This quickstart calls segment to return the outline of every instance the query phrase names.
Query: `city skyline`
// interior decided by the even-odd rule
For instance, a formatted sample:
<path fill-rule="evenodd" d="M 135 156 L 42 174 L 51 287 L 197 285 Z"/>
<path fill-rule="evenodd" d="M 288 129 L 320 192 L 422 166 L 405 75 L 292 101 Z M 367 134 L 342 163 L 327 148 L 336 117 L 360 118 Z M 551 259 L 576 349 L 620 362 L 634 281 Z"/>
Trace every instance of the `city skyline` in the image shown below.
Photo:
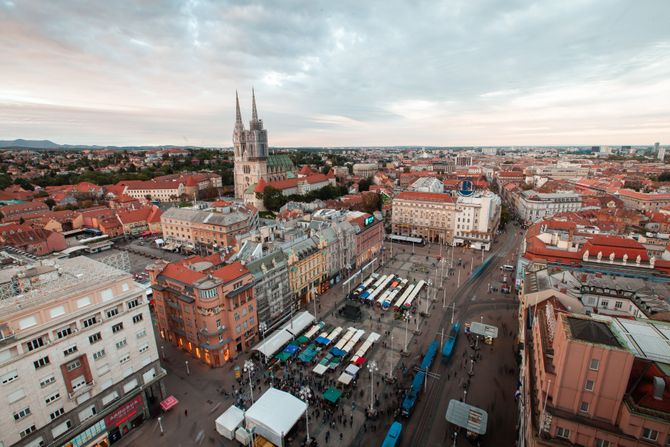
<path fill-rule="evenodd" d="M 243 6 L 195 1 L 131 9 L 121 4 L 61 5 L 0 1 L 0 19 L 6 38 L 0 41 L 0 54 L 5 62 L 0 78 L 0 117 L 4 125 L 0 139 L 47 139 L 67 144 L 231 146 L 235 90 L 239 90 L 244 122 L 251 118 L 251 86 L 255 86 L 259 112 L 271 134 L 269 146 L 436 146 L 650 144 L 670 140 L 670 116 L 665 99 L 670 97 L 670 34 L 662 20 L 670 11 L 670 4 L 658 0 L 640 4 L 581 0 L 541 6 L 521 0 L 501 5 L 489 1 L 407 5 L 291 2 L 276 10 L 257 4 Z"/>

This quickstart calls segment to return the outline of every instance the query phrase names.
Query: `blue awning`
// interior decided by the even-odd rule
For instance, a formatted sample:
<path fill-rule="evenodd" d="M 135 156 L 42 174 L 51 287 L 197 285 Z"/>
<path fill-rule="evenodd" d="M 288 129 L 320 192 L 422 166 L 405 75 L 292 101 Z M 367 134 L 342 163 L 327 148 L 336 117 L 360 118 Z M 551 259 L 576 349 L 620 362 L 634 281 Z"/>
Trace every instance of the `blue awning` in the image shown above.
<path fill-rule="evenodd" d="M 346 352 L 338 348 L 334 347 L 329 352 L 335 356 L 340 357 L 345 356 Z"/>
<path fill-rule="evenodd" d="M 323 345 L 328 345 L 330 342 L 330 340 L 324 337 L 320 336 L 315 339 L 316 344 L 317 343 Z"/>

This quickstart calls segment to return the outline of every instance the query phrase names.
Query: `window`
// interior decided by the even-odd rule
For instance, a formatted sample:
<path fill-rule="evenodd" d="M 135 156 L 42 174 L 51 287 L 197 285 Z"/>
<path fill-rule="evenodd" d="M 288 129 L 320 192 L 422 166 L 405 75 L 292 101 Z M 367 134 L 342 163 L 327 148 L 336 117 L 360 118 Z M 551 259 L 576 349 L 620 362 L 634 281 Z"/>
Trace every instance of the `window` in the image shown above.
<path fill-rule="evenodd" d="M 118 323 L 112 326 L 112 332 L 114 333 L 121 332 L 119 331 L 123 330 L 123 323 L 121 322 L 122 323 Z"/>
<path fill-rule="evenodd" d="M 66 356 L 67 356 L 74 353 L 78 351 L 78 349 L 76 345 L 72 345 L 63 351 L 65 357 Z"/>
<path fill-rule="evenodd" d="M 29 406 L 24 408 L 14 413 L 13 416 L 15 421 L 18 421 L 30 415 L 31 413 Z"/>
<path fill-rule="evenodd" d="M 655 430 L 647 428 L 643 428 L 642 433 L 642 438 L 652 441 L 656 441 L 658 437 L 659 432 Z"/>
<path fill-rule="evenodd" d="M 56 334 L 57 339 L 61 339 L 66 337 L 72 334 L 72 328 L 70 327 L 65 327 L 67 328 L 63 328 L 57 331 Z"/>
<path fill-rule="evenodd" d="M 589 369 L 596 371 L 598 371 L 599 367 L 599 359 L 591 359 Z"/>
<path fill-rule="evenodd" d="M 17 370 L 14 370 L 0 377 L 0 381 L 2 384 L 6 384 L 11 382 L 17 379 L 18 378 L 18 374 Z"/>
<path fill-rule="evenodd" d="M 44 346 L 44 340 L 43 336 L 38 338 L 34 339 L 26 343 L 26 348 L 28 352 L 32 351 L 41 347 Z"/>
<path fill-rule="evenodd" d="M 203 290 L 200 293 L 201 298 L 213 298 L 216 296 L 216 292 L 217 292 L 216 288 L 211 288 L 213 289 Z"/>
<path fill-rule="evenodd" d="M 46 377 L 45 377 L 40 380 L 40 384 L 41 388 L 44 388 L 51 384 L 55 382 L 55 377 L 54 375 L 50 375 Z"/>
<path fill-rule="evenodd" d="M 237 334 L 241 333 L 241 329 L 240 325 L 237 325 L 236 328 L 236 333 L 239 333 Z"/>
<path fill-rule="evenodd" d="M 79 412 L 79 420 L 82 422 L 87 419 L 88 419 L 96 414 L 96 409 L 94 404 L 92 405 L 91 405 L 85 409 Z"/>
<path fill-rule="evenodd" d="M 86 328 L 95 325 L 97 322 L 97 316 L 93 316 L 82 321 L 82 323 L 85 329 Z"/>
<path fill-rule="evenodd" d="M 143 320 L 143 314 L 140 313 L 132 317 L 132 320 L 135 325 Z"/>
<path fill-rule="evenodd" d="M 36 370 L 41 368 L 45 366 L 50 364 L 50 361 L 48 356 L 45 356 L 33 362 Z"/>
<path fill-rule="evenodd" d="M 71 387 L 73 391 L 75 391 L 80 388 L 86 385 L 86 380 L 84 376 L 80 375 L 71 381 Z"/>
<path fill-rule="evenodd" d="M 608 302 L 609 304 L 608 300 L 602 300 L 601 303 L 601 307 L 603 308 L 607 308 L 608 306 Z"/>
<path fill-rule="evenodd" d="M 601 440 L 603 439 L 596 438 L 595 441 L 595 447 L 608 447 L 610 446 L 610 442 L 606 440 Z"/>
<path fill-rule="evenodd" d="M 146 336 L 146 329 L 142 329 L 136 333 L 136 337 L 138 338 L 142 338 L 142 337 Z"/>
<path fill-rule="evenodd" d="M 72 371 L 80 367 L 81 367 L 81 361 L 78 359 L 75 360 L 70 362 L 66 365 L 67 372 Z"/>
<path fill-rule="evenodd" d="M 71 420 L 67 420 L 55 427 L 51 430 L 53 437 L 56 438 L 60 436 L 69 430 L 72 426 Z"/>
<path fill-rule="evenodd" d="M 557 427 L 556 433 L 556 437 L 567 439 L 568 439 L 570 434 L 570 430 L 561 427 Z"/>
<path fill-rule="evenodd" d="M 582 401 L 580 405 L 579 411 L 585 413 L 587 413 L 589 409 L 589 403 L 585 401 Z"/>
<path fill-rule="evenodd" d="M 59 392 L 56 392 L 50 395 L 45 398 L 45 402 L 47 405 L 57 400 L 61 397 Z"/>
<path fill-rule="evenodd" d="M 120 364 L 123 364 L 129 361 L 130 359 L 130 354 L 126 354 L 119 360 Z"/>
<path fill-rule="evenodd" d="M 117 315 L 118 315 L 119 311 L 118 308 L 114 308 L 106 311 L 106 316 L 107 318 L 111 318 Z"/>
<path fill-rule="evenodd" d="M 623 304 L 622 302 L 618 301 L 616 302 L 615 303 L 615 309 L 621 309 Z"/>
<path fill-rule="evenodd" d="M 101 333 L 99 332 L 89 336 L 89 340 L 90 344 L 93 344 L 98 342 L 102 340 Z"/>
<path fill-rule="evenodd" d="M 118 392 L 114 391 L 113 392 L 108 394 L 102 398 L 102 404 L 105 406 L 117 399 L 118 399 L 119 395 Z"/>
<path fill-rule="evenodd" d="M 19 433 L 21 438 L 25 438 L 27 436 L 31 433 L 35 431 L 36 431 L 36 426 L 34 425 L 31 426 L 23 430 Z"/>
<path fill-rule="evenodd" d="M 590 380 L 586 380 L 585 387 L 583 388 L 587 391 L 593 391 L 594 387 L 594 381 Z"/>
<path fill-rule="evenodd" d="M 62 407 L 58 409 L 51 413 L 50 414 L 50 419 L 53 420 L 59 417 L 64 414 L 64 408 Z"/>
<path fill-rule="evenodd" d="M 117 349 L 121 349 L 127 345 L 127 341 L 125 338 L 117 342 L 116 343 L 116 347 Z"/>
<path fill-rule="evenodd" d="M 127 307 L 129 310 L 139 306 L 140 302 L 138 298 L 135 299 L 128 302 L 127 303 Z"/>
<path fill-rule="evenodd" d="M 96 360 L 97 360 L 105 356 L 106 354 L 105 349 L 102 349 L 98 351 L 93 353 L 93 359 Z"/>
<path fill-rule="evenodd" d="M 149 349 L 149 345 L 147 344 L 142 344 L 144 345 L 140 346 L 139 351 L 140 353 L 144 353 L 145 352 Z"/>

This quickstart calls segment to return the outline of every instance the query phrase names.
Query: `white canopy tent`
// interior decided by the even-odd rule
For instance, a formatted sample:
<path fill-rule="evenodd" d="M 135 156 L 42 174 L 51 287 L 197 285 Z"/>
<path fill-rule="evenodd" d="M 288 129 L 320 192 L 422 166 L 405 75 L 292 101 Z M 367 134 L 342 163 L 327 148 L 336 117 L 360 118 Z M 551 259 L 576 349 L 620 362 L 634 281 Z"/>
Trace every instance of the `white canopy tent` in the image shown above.
<path fill-rule="evenodd" d="M 342 383 L 346 385 L 349 385 L 353 379 L 353 377 L 345 372 L 341 374 L 338 379 L 338 382 Z"/>
<path fill-rule="evenodd" d="M 296 397 L 286 392 L 274 388 L 270 388 L 245 412 L 246 430 L 252 430 L 255 426 L 255 433 L 262 436 L 277 446 L 283 445 L 282 439 L 293 427 L 296 423 L 304 414 L 307 408 L 307 404 Z"/>
<path fill-rule="evenodd" d="M 233 405 L 215 420 L 216 431 L 223 436 L 230 440 L 234 438 L 236 429 L 241 425 L 244 420 L 244 411 Z"/>
<path fill-rule="evenodd" d="M 296 337 L 310 325 L 316 318 L 307 311 L 304 311 L 297 314 L 294 318 L 253 348 L 253 350 L 260 352 L 267 357 L 271 357 L 276 353 L 291 340 Z"/>
<path fill-rule="evenodd" d="M 313 371 L 315 374 L 322 375 L 328 370 L 328 366 L 320 364 L 317 364 L 313 369 Z"/>

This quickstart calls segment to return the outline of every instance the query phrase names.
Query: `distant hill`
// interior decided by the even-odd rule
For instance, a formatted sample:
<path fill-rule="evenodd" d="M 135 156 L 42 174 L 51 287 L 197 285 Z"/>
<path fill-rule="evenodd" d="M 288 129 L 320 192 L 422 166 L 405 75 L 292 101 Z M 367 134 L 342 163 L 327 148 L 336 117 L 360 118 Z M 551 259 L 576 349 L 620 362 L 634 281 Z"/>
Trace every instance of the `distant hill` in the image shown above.
<path fill-rule="evenodd" d="M 193 146 L 170 145 L 152 146 L 121 146 L 80 145 L 58 144 L 48 140 L 33 140 L 17 139 L 15 140 L 0 140 L 0 149 L 7 149 L 18 150 L 22 149 L 45 150 L 73 150 L 96 149 L 124 150 L 135 151 L 139 151 L 155 149 L 170 149 L 174 148 L 185 149 L 216 149 L 214 148 L 205 148 Z"/>
<path fill-rule="evenodd" d="M 61 146 L 49 140 L 31 140 L 18 139 L 14 140 L 0 140 L 0 148 L 21 148 L 44 149 L 57 149 L 61 147 Z"/>

